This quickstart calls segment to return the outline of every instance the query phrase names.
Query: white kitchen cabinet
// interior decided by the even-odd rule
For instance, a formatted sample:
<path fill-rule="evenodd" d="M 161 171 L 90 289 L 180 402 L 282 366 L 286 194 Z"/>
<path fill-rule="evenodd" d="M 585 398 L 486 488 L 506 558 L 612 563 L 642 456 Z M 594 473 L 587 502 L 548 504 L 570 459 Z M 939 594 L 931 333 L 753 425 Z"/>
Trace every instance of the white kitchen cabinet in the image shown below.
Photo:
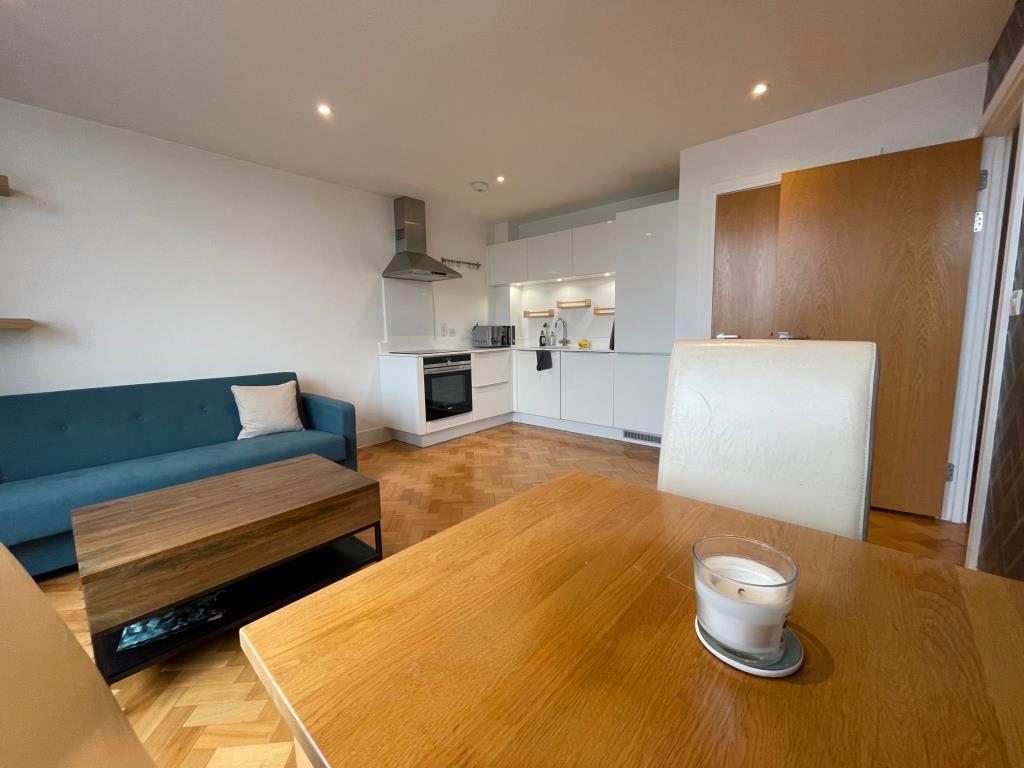
<path fill-rule="evenodd" d="M 673 201 L 617 214 L 615 227 L 616 243 L 616 303 L 615 326 L 616 351 L 632 353 L 670 353 L 675 339 L 675 314 L 678 202 Z"/>
<path fill-rule="evenodd" d="M 604 222 L 572 229 L 572 274 L 577 276 L 584 275 L 602 274 L 616 271 L 616 257 L 615 220 Z"/>
<path fill-rule="evenodd" d="M 511 413 L 513 404 L 511 380 L 506 382 L 480 386 L 474 386 L 472 390 L 473 406 L 472 414 L 474 419 L 484 419 Z"/>
<path fill-rule="evenodd" d="M 567 352 L 561 354 L 561 419 L 610 427 L 613 423 L 614 355 L 595 352 Z"/>
<path fill-rule="evenodd" d="M 560 384 L 561 353 L 555 351 L 551 352 L 552 368 L 542 371 L 536 371 L 537 353 L 533 351 L 515 351 L 516 411 L 555 419 L 560 418 L 561 389 Z"/>
<path fill-rule="evenodd" d="M 617 428 L 659 435 L 662 434 L 669 371 L 670 355 L 644 354 L 625 354 L 617 352 L 614 356 L 614 414 L 613 425 Z"/>
<path fill-rule="evenodd" d="M 572 229 L 558 232 L 527 238 L 527 274 L 530 281 L 555 279 L 572 276 L 572 260 L 573 250 Z"/>
<path fill-rule="evenodd" d="M 527 241 L 524 239 L 495 244 L 487 246 L 487 282 L 489 286 L 505 285 L 526 281 L 528 268 Z"/>
<path fill-rule="evenodd" d="M 473 353 L 471 376 L 473 388 L 512 381 L 512 357 L 513 351 L 485 352 Z"/>

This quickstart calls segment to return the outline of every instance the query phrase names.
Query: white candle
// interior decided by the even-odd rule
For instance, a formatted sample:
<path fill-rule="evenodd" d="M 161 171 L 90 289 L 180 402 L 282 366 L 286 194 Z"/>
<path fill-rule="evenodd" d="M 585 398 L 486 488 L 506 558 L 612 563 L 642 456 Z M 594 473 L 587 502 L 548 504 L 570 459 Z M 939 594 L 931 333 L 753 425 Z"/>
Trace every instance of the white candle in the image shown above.
<path fill-rule="evenodd" d="M 773 656 L 781 649 L 784 626 L 792 605 L 794 590 L 782 587 L 787 581 L 778 571 L 758 561 L 731 555 L 714 555 L 703 560 L 704 569 L 700 570 L 695 580 L 698 617 L 703 628 L 716 640 L 728 648 L 752 656 Z"/>

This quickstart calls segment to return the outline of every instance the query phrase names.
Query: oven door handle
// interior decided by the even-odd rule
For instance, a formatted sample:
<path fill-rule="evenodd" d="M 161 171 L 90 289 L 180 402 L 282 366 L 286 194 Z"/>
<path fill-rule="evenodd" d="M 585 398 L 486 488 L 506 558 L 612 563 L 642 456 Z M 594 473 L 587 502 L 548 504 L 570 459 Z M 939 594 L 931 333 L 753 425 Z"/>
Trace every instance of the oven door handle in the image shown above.
<path fill-rule="evenodd" d="M 428 376 L 446 373 L 465 372 L 471 371 L 471 365 L 460 365 L 456 366 L 424 367 L 424 375 Z"/>

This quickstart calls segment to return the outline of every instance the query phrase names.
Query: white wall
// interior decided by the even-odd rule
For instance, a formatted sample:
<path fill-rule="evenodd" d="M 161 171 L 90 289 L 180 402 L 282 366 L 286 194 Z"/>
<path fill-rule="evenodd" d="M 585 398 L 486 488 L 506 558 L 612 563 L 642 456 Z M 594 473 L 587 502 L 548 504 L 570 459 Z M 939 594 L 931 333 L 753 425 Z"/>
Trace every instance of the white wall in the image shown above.
<path fill-rule="evenodd" d="M 433 282 L 435 336 L 440 337 L 442 323 L 447 322 L 449 331 L 455 329 L 454 339 L 460 343 L 470 343 L 472 326 L 476 323 L 488 324 L 488 288 L 486 284 L 485 252 L 489 229 L 486 223 L 470 224 L 455 217 L 453 213 L 427 204 L 427 249 L 429 254 L 438 260 L 445 258 L 482 264 L 479 269 L 453 266 L 463 277 L 459 279 Z"/>
<path fill-rule="evenodd" d="M 356 404 L 361 433 L 381 426 L 377 350 L 384 333 L 380 274 L 394 253 L 393 209 L 390 198 L 275 170 L 0 99 L 0 172 L 8 174 L 15 196 L 0 199 L 0 316 L 32 317 L 42 324 L 29 332 L 0 332 L 0 394 L 295 369 L 304 389 L 346 399 Z M 427 200 L 431 244 L 480 258 L 487 230 L 433 209 Z M 471 312 L 486 318 L 486 289 L 480 288 L 479 308 L 448 312 L 463 325 Z M 441 291 L 442 303 L 457 301 L 458 289 Z"/>
<path fill-rule="evenodd" d="M 706 338 L 710 336 L 714 250 L 715 202 L 718 194 L 780 181 L 782 172 L 973 137 L 980 126 L 987 65 L 981 64 L 806 114 L 687 149 L 680 152 L 679 215 L 676 322 L 676 338 Z"/>

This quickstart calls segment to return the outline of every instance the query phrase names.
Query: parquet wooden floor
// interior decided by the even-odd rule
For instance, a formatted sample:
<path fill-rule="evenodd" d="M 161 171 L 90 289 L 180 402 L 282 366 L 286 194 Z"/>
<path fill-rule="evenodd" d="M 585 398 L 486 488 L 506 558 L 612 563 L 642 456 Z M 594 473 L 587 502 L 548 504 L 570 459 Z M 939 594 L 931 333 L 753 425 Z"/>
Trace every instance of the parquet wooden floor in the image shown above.
<path fill-rule="evenodd" d="M 422 450 L 395 441 L 361 450 L 360 470 L 381 482 L 383 543 L 388 556 L 531 487 L 575 469 L 651 486 L 656 484 L 658 453 L 656 449 L 521 425 L 508 425 Z M 277 768 L 296 766 L 292 740 L 288 730 L 240 650 L 236 635 L 216 638 L 200 648 L 181 655 L 116 684 L 113 690 L 138 734 L 159 765 L 198 768 Z M 961 564 L 968 528 L 895 513 L 872 511 L 869 539 L 877 544 Z M 84 646 L 90 647 L 77 571 L 42 581 L 41 587 Z"/>

